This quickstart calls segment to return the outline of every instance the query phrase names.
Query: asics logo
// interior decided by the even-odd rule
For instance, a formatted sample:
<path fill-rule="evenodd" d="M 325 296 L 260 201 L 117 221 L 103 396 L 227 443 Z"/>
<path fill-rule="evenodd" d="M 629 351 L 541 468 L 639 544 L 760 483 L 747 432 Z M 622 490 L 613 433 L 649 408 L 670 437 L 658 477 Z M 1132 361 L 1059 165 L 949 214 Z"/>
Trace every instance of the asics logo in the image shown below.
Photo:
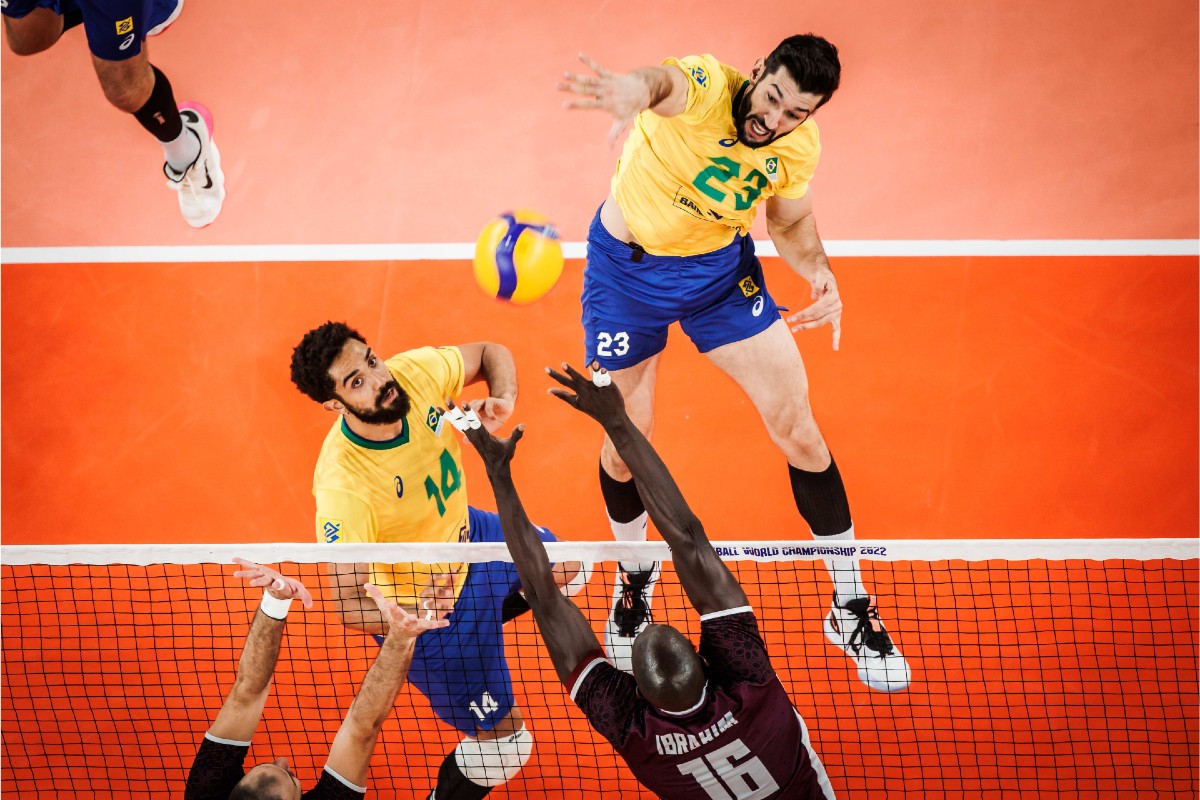
<path fill-rule="evenodd" d="M 754 317 L 760 316 L 764 307 L 764 297 L 760 294 L 753 304 L 752 313 Z"/>
<path fill-rule="evenodd" d="M 205 165 L 205 171 L 206 181 L 204 189 L 210 189 L 214 186 L 210 175 L 207 168 L 207 165 Z"/>

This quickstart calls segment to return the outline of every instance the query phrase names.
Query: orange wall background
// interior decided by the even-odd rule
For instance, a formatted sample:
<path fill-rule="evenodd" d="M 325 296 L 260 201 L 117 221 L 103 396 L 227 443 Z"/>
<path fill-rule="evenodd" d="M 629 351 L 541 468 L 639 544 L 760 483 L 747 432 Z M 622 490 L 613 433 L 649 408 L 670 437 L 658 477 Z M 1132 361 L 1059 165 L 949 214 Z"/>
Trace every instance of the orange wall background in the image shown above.
<path fill-rule="evenodd" d="M 564 111 L 553 84 L 582 49 L 616 70 L 706 50 L 746 70 L 786 34 L 812 29 L 840 45 L 844 86 L 819 116 L 825 153 L 813 189 L 825 239 L 1198 238 L 1198 11 L 1194 2 L 853 3 L 749 4 L 719 15 L 680 0 L 602 4 L 474 2 L 470 15 L 443 3 L 340 7 L 319 17 L 280 0 L 191 2 L 169 31 L 148 45 L 181 99 L 198 99 L 212 107 L 230 195 L 218 222 L 198 232 L 182 224 L 148 136 L 101 97 L 79 29 L 34 58 L 0 54 L 0 242 L 6 248 L 71 246 L 469 242 L 497 210 L 526 205 L 549 213 L 569 241 L 581 240 L 614 166 L 604 115 Z M 516 417 L 530 429 L 517 468 L 531 511 L 566 538 L 608 538 L 595 477 L 599 430 L 543 394 L 542 365 L 581 357 L 577 260 L 549 298 L 525 310 L 482 297 L 461 262 L 15 265 L 2 266 L 2 522 L 4 543 L 310 540 L 311 467 L 329 418 L 288 383 L 289 349 L 306 329 L 329 318 L 350 320 L 382 351 L 488 338 L 513 348 L 523 387 Z M 800 335 L 818 418 L 843 468 L 860 537 L 1197 536 L 1198 516 L 1197 258 L 1062 258 L 834 258 L 846 305 L 842 352 L 830 351 L 828 329 Z M 722 538 L 805 537 L 779 456 L 747 401 L 675 331 L 662 370 L 657 443 L 711 529 Z M 774 258 L 766 266 L 775 298 L 796 309 L 807 301 L 808 287 Z M 473 456 L 468 475 L 477 504 L 491 503 Z"/>
<path fill-rule="evenodd" d="M 181 224 L 161 175 L 158 149 L 132 120 L 108 107 L 91 72 L 81 30 L 73 30 L 50 51 L 28 58 L 0 55 L 3 246 L 472 241 L 490 215 L 516 205 L 541 209 L 560 224 L 567 240 L 582 240 L 618 155 L 604 142 L 610 123 L 601 113 L 563 111 L 554 83 L 583 50 L 613 69 L 628 70 L 672 56 L 707 51 L 746 71 L 786 35 L 813 30 L 838 44 L 844 66 L 843 86 L 818 116 L 825 151 L 813 187 L 822 233 L 831 239 L 1196 238 L 1198 215 L 1198 13 L 1195 1 L 1026 0 L 992 3 L 813 0 L 800 6 L 750 2 L 718 11 L 680 0 L 615 0 L 601 4 L 478 0 L 467 13 L 453 4 L 415 0 L 399 5 L 339 5 L 325 13 L 300 13 L 286 0 L 192 0 L 170 30 L 150 42 L 151 59 L 169 76 L 177 98 L 201 100 L 213 110 L 230 195 L 218 223 L 200 232 Z"/>
<path fill-rule="evenodd" d="M 560 285 L 540 303 L 521 309 L 487 298 L 474 287 L 467 264 L 427 263 L 4 266 L 3 278 L 3 526 L 5 543 L 312 540 L 312 464 L 333 417 L 296 391 L 288 378 L 289 353 L 304 331 L 328 318 L 349 320 L 382 352 L 487 339 L 505 342 L 517 357 L 521 390 L 514 421 L 528 424 L 515 472 L 532 517 L 567 539 L 609 539 L 596 480 L 600 428 L 547 395 L 543 366 L 583 357 L 577 316 L 582 264 L 571 261 Z M 859 537 L 903 538 L 1192 536 L 1197 534 L 1197 274 L 1195 258 L 1021 258 L 845 259 L 837 263 L 847 308 L 841 351 L 833 353 L 828 329 L 800 335 L 817 417 L 846 477 Z M 714 538 L 803 538 L 808 535 L 793 505 L 785 465 L 745 397 L 674 329 L 662 369 L 656 442 Z M 779 298 L 806 298 L 805 283 L 773 258 L 767 266 L 769 285 Z M 472 502 L 490 508 L 486 480 L 474 454 L 466 456 Z"/>

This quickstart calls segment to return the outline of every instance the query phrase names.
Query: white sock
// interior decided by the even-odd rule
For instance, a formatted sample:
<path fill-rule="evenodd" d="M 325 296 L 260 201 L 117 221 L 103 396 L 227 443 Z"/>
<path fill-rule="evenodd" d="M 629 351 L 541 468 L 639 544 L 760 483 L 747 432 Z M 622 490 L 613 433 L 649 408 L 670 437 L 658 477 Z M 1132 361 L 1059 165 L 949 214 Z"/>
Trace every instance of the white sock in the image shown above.
<path fill-rule="evenodd" d="M 648 513 L 644 511 L 630 522 L 617 522 L 609 516 L 609 523 L 616 541 L 633 542 L 643 542 L 647 540 L 647 533 Z M 627 571 L 643 572 L 653 568 L 654 562 L 622 562 L 621 566 Z"/>
<path fill-rule="evenodd" d="M 834 556 L 823 558 L 832 579 L 839 604 L 844 605 L 847 601 L 870 596 L 863 583 L 857 559 L 853 557 Z M 835 542 L 850 541 L 854 540 L 854 530 L 852 525 L 846 532 L 833 535 L 813 537 L 818 543 L 831 545 Z"/>
<path fill-rule="evenodd" d="M 182 129 L 180 135 L 170 142 L 161 142 L 167 163 L 175 174 L 181 174 L 196 160 L 200 152 L 200 144 L 198 136 L 185 125 Z"/>

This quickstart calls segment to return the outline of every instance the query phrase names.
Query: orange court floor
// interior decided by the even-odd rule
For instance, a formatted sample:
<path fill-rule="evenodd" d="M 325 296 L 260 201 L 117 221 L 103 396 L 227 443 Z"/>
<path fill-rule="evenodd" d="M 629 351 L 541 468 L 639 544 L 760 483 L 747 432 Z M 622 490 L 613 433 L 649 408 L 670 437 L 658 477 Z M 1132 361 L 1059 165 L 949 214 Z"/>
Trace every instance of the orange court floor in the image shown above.
<path fill-rule="evenodd" d="M 80 29 L 36 57 L 0 53 L 0 528 L 4 544 L 313 542 L 312 464 L 332 418 L 289 383 L 289 352 L 305 331 L 329 318 L 349 321 L 386 355 L 417 345 L 497 341 L 513 350 L 522 387 L 512 422 L 527 425 L 514 473 L 530 516 L 565 540 L 610 539 L 596 478 L 600 429 L 548 395 L 543 366 L 581 362 L 582 258 L 571 256 L 555 290 L 528 308 L 503 304 L 477 290 L 462 251 L 496 212 L 523 206 L 548 214 L 567 243 L 582 242 L 620 154 L 605 143 L 610 120 L 598 112 L 566 111 L 553 83 L 585 52 L 616 71 L 706 52 L 746 72 L 787 33 L 814 31 L 837 43 L 845 70 L 841 89 L 817 115 L 823 148 L 813 202 L 845 305 L 841 350 L 833 352 L 829 328 L 798 334 L 816 417 L 844 475 L 860 539 L 1197 537 L 1200 533 L 1200 136 L 1200 10 L 1192 0 L 969 3 L 817 0 L 800 8 L 753 2 L 716 12 L 685 1 L 582 3 L 364 4 L 301 12 L 284 0 L 189 0 L 179 19 L 147 47 L 180 99 L 211 107 L 229 194 L 219 219 L 201 231 L 186 227 L 160 173 L 161 153 L 145 132 L 102 98 Z M 782 619 L 767 638 L 776 651 L 822 655 L 781 669 L 821 747 L 875 746 L 871 769 L 934 775 L 976 797 L 997 783 L 996 764 L 967 764 L 983 744 L 1022 765 L 1050 747 L 1055 768 L 1070 772 L 1074 753 L 1150 743 L 1157 757 L 1093 796 L 1134 791 L 1164 765 L 1196 764 L 1195 667 L 1161 640 L 1183 607 L 1193 652 L 1197 635 L 1195 562 L 1186 562 L 1128 637 L 1037 654 L 996 624 L 918 581 L 896 613 L 928 681 L 900 698 L 873 695 L 847 676 L 809 621 L 789 617 L 828 599 L 807 583 L 791 603 L 763 592 Z M 46 621 L 58 572 L 4 583 L 4 739 L 51 751 L 65 746 L 95 768 L 104 754 L 72 739 L 70 713 L 102 695 L 115 711 L 101 738 L 109 746 L 131 730 L 153 758 L 155 715 L 174 718 L 186 738 L 203 728 L 229 682 L 244 626 L 233 618 L 206 631 L 221 650 L 189 656 L 174 639 L 107 642 L 100 655 L 68 647 L 80 620 Z M 654 441 L 714 540 L 807 538 L 793 502 L 785 463 L 746 397 L 673 328 L 660 371 Z M 1063 607 L 1124 615 L 1126 566 L 1051 568 L 1040 594 L 1022 577 L 958 564 L 959 579 L 1051 619 Z M 555 683 L 547 686 L 547 740 L 561 735 L 554 772 L 539 764 L 523 778 L 568 798 L 583 779 L 630 780 L 606 760 L 587 764 L 594 741 Z M 328 728 L 345 707 L 363 661 L 314 615 L 300 633 L 311 646 L 357 665 L 327 684 L 282 666 L 279 696 Z M 1118 701 L 1063 682 L 1069 674 L 1112 681 L 1187 713 L 1125 723 Z M 388 723 L 387 747 L 419 755 L 420 736 L 452 738 L 420 702 Z M 516 683 L 554 683 L 529 621 L 520 620 Z M 809 303 L 809 287 L 776 257 L 764 258 L 768 287 L 782 307 Z M 1006 661 L 983 663 L 978 639 L 928 626 L 949 617 L 997 635 Z M 125 626 L 126 589 L 96 596 L 89 620 Z M 1009 693 L 975 707 L 957 671 L 993 679 Z M 829 721 L 831 696 L 855 698 L 858 739 Z M 473 505 L 494 508 L 478 458 L 464 455 Z M 240 614 L 235 582 L 209 571 L 204 593 Z M 174 788 L 194 738 L 161 743 Z M 1074 568 L 1117 588 L 1082 599 L 1069 593 Z M 1130 647 L 1162 655 L 1164 668 L 1124 674 Z M 1064 720 L 1089 736 L 1053 750 L 1055 725 Z M 361 257 L 370 245 L 412 247 L 417 256 Z M 296 719 L 276 709 L 266 727 L 275 739 Z M 56 796 L 96 796 L 66 778 Z M 875 776 L 842 785 L 879 793 Z M 35 766 L 61 776 L 70 763 Z M 17 607 L 22 590 L 43 604 Z M 5 783 L 17 773 L 6 749 Z M 947 733 L 932 744 L 913 732 Z"/>

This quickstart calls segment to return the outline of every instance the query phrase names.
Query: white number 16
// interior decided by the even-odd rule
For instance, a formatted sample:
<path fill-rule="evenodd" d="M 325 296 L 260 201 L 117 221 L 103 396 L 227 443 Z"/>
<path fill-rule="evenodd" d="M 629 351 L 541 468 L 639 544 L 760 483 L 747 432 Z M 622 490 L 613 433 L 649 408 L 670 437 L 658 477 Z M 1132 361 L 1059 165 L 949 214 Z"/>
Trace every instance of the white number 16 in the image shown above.
<path fill-rule="evenodd" d="M 678 765 L 679 772 L 694 777 L 712 800 L 759 800 L 779 791 L 779 786 L 758 758 L 754 756 L 736 765 L 733 760 L 750 755 L 750 751 L 739 738 L 703 757 L 691 760 Z"/>

